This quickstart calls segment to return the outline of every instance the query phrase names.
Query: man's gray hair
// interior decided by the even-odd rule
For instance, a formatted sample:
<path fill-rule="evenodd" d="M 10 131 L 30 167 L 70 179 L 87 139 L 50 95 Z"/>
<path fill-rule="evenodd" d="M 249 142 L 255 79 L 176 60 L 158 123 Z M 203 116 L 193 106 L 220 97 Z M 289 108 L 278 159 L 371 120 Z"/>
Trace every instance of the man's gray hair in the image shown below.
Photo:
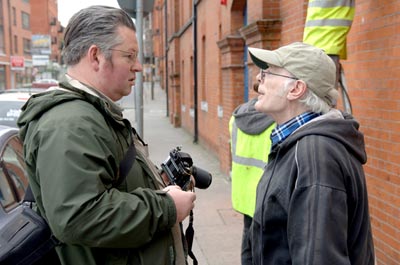
<path fill-rule="evenodd" d="M 71 17 L 65 31 L 62 55 L 65 63 L 69 66 L 77 64 L 86 53 L 91 45 L 96 45 L 104 54 L 107 59 L 111 59 L 111 54 L 110 49 L 122 42 L 122 40 L 119 36 L 117 30 L 121 26 L 126 26 L 136 32 L 136 29 L 131 17 L 126 12 L 121 9 L 107 6 L 95 5 L 83 9 L 79 11 Z"/>
<path fill-rule="evenodd" d="M 302 103 L 311 111 L 317 113 L 322 113 L 324 114 L 328 112 L 332 107 L 330 106 L 323 100 L 315 94 L 312 90 L 308 89 L 306 93 L 303 97 L 303 98 L 299 100 Z"/>
<path fill-rule="evenodd" d="M 307 89 L 306 93 L 305 93 L 299 101 L 301 103 L 306 107 L 308 111 L 311 111 L 317 113 L 322 113 L 324 114 L 328 112 L 334 106 L 330 106 L 322 99 L 314 93 L 311 89 Z M 291 86 L 297 80 L 293 80 L 289 79 L 285 81 L 284 86 L 282 91 L 282 95 L 287 93 Z"/>

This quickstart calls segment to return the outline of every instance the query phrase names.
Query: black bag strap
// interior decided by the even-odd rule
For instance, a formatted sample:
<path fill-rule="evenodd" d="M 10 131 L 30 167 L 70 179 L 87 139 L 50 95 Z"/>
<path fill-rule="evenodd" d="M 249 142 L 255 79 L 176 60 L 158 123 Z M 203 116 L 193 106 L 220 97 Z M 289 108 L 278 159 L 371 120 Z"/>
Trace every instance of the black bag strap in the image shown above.
<path fill-rule="evenodd" d="M 119 170 L 119 177 L 117 181 L 115 182 L 114 187 L 115 187 L 121 184 L 125 179 L 133 164 L 135 160 L 136 155 L 136 151 L 133 141 L 132 143 L 129 147 L 124 157 L 120 163 Z M 29 184 L 28 185 L 27 189 L 26 187 L 25 195 L 23 201 L 24 202 L 28 202 L 32 203 L 36 201 L 35 200 L 33 193 Z"/>
<path fill-rule="evenodd" d="M 120 175 L 117 181 L 120 185 L 125 178 L 132 166 L 134 162 L 136 154 L 136 150 L 135 149 L 133 141 L 128 150 L 120 164 L 119 173 Z M 45 241 L 39 250 L 34 253 L 35 256 L 33 258 L 38 259 L 45 256 L 56 246 L 60 244 L 60 242 L 52 233 L 50 239 Z M 35 200 L 30 184 L 28 184 L 23 201 L 30 204 L 35 203 Z M 59 258 L 53 252 L 54 259 L 58 261 Z M 30 262 L 32 258 L 33 257 L 29 257 L 27 264 L 31 264 Z M 21 264 L 26 264 L 22 262 Z M 60 264 L 59 262 L 56 264 Z"/>
<path fill-rule="evenodd" d="M 129 147 L 124 157 L 121 161 L 119 167 L 119 177 L 116 182 L 115 181 L 114 187 L 116 187 L 122 183 L 125 179 L 133 164 L 135 160 L 136 155 L 136 151 L 133 140 L 132 143 Z"/>
<path fill-rule="evenodd" d="M 35 199 L 33 193 L 31 189 L 30 184 L 28 184 L 28 186 L 25 192 L 25 193 L 24 197 L 23 202 L 35 202 Z"/>

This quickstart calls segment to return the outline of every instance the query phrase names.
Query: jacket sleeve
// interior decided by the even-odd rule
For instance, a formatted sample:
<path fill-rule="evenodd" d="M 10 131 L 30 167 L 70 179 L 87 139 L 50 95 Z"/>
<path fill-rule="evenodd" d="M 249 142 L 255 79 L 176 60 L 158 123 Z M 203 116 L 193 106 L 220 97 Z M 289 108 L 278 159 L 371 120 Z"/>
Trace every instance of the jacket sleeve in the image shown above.
<path fill-rule="evenodd" d="M 160 233 L 164 233 L 176 223 L 176 210 L 172 198 L 162 191 L 157 191 L 147 188 L 138 188 L 129 193 L 120 191 L 114 188 L 106 189 L 104 183 L 113 179 L 118 165 L 115 156 L 119 143 L 107 130 L 107 125 L 101 115 L 93 111 L 91 115 L 77 116 L 72 113 L 66 113 L 62 116 L 56 113 L 52 116 L 61 117 L 58 121 L 44 118 L 38 131 L 36 137 L 39 142 L 37 153 L 37 163 L 36 171 L 40 181 L 42 201 L 45 211 L 45 215 L 55 236 L 62 241 L 71 244 L 79 244 L 91 247 L 135 248 L 143 245 L 150 241 Z M 89 108 L 80 110 L 80 112 L 91 112 Z M 133 163 L 136 168 L 138 163 Z"/>
<path fill-rule="evenodd" d="M 316 142 L 311 144 L 306 141 L 300 141 L 296 158 L 297 168 L 297 178 L 293 185 L 293 192 L 289 202 L 288 219 L 288 242 L 292 260 L 292 264 L 300 265 L 315 264 L 350 264 L 347 244 L 348 220 L 347 196 L 343 181 L 344 178 L 340 163 L 330 148 L 323 144 Z"/>

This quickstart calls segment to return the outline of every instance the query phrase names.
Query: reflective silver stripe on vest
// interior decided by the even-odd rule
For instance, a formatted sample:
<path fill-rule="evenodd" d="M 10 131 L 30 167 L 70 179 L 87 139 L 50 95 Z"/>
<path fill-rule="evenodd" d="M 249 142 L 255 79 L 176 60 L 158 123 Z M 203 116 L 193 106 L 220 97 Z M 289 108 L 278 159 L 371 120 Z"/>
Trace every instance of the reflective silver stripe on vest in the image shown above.
<path fill-rule="evenodd" d="M 307 21 L 305 26 L 307 27 L 324 26 L 341 26 L 350 27 L 352 23 L 352 20 L 338 19 L 321 19 L 319 20 L 313 20 Z"/>
<path fill-rule="evenodd" d="M 238 130 L 235 120 L 232 124 L 232 137 L 231 141 L 232 149 L 232 161 L 238 164 L 249 166 L 257 167 L 263 169 L 265 168 L 266 164 L 264 161 L 257 159 L 245 157 L 240 156 L 236 155 L 236 147 Z"/>
<path fill-rule="evenodd" d="M 338 0 L 332 1 L 322 0 L 318 0 L 309 3 L 308 7 L 319 7 L 323 8 L 340 7 L 354 7 L 355 5 L 355 0 Z"/>

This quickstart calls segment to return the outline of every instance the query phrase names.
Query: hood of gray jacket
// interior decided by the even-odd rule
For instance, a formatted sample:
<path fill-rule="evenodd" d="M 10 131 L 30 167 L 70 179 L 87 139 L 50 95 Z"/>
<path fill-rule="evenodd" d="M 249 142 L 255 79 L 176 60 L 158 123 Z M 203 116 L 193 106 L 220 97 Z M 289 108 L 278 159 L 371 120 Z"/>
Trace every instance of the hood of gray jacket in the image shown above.
<path fill-rule="evenodd" d="M 306 136 L 315 135 L 324 136 L 335 140 L 345 146 L 348 151 L 352 154 L 363 164 L 365 164 L 367 160 L 367 155 L 365 149 L 364 135 L 360 130 L 360 125 L 351 114 L 341 112 L 340 110 L 332 109 L 329 112 L 307 123 L 299 128 L 286 139 L 280 146 L 280 148 L 289 148 L 302 138 Z"/>
<path fill-rule="evenodd" d="M 257 101 L 257 98 L 254 98 L 249 101 L 239 106 L 234 110 L 233 115 L 235 119 L 236 126 L 245 133 L 251 135 L 257 135 L 261 133 L 269 127 L 274 122 L 271 117 L 264 113 L 257 111 L 254 106 Z"/>

